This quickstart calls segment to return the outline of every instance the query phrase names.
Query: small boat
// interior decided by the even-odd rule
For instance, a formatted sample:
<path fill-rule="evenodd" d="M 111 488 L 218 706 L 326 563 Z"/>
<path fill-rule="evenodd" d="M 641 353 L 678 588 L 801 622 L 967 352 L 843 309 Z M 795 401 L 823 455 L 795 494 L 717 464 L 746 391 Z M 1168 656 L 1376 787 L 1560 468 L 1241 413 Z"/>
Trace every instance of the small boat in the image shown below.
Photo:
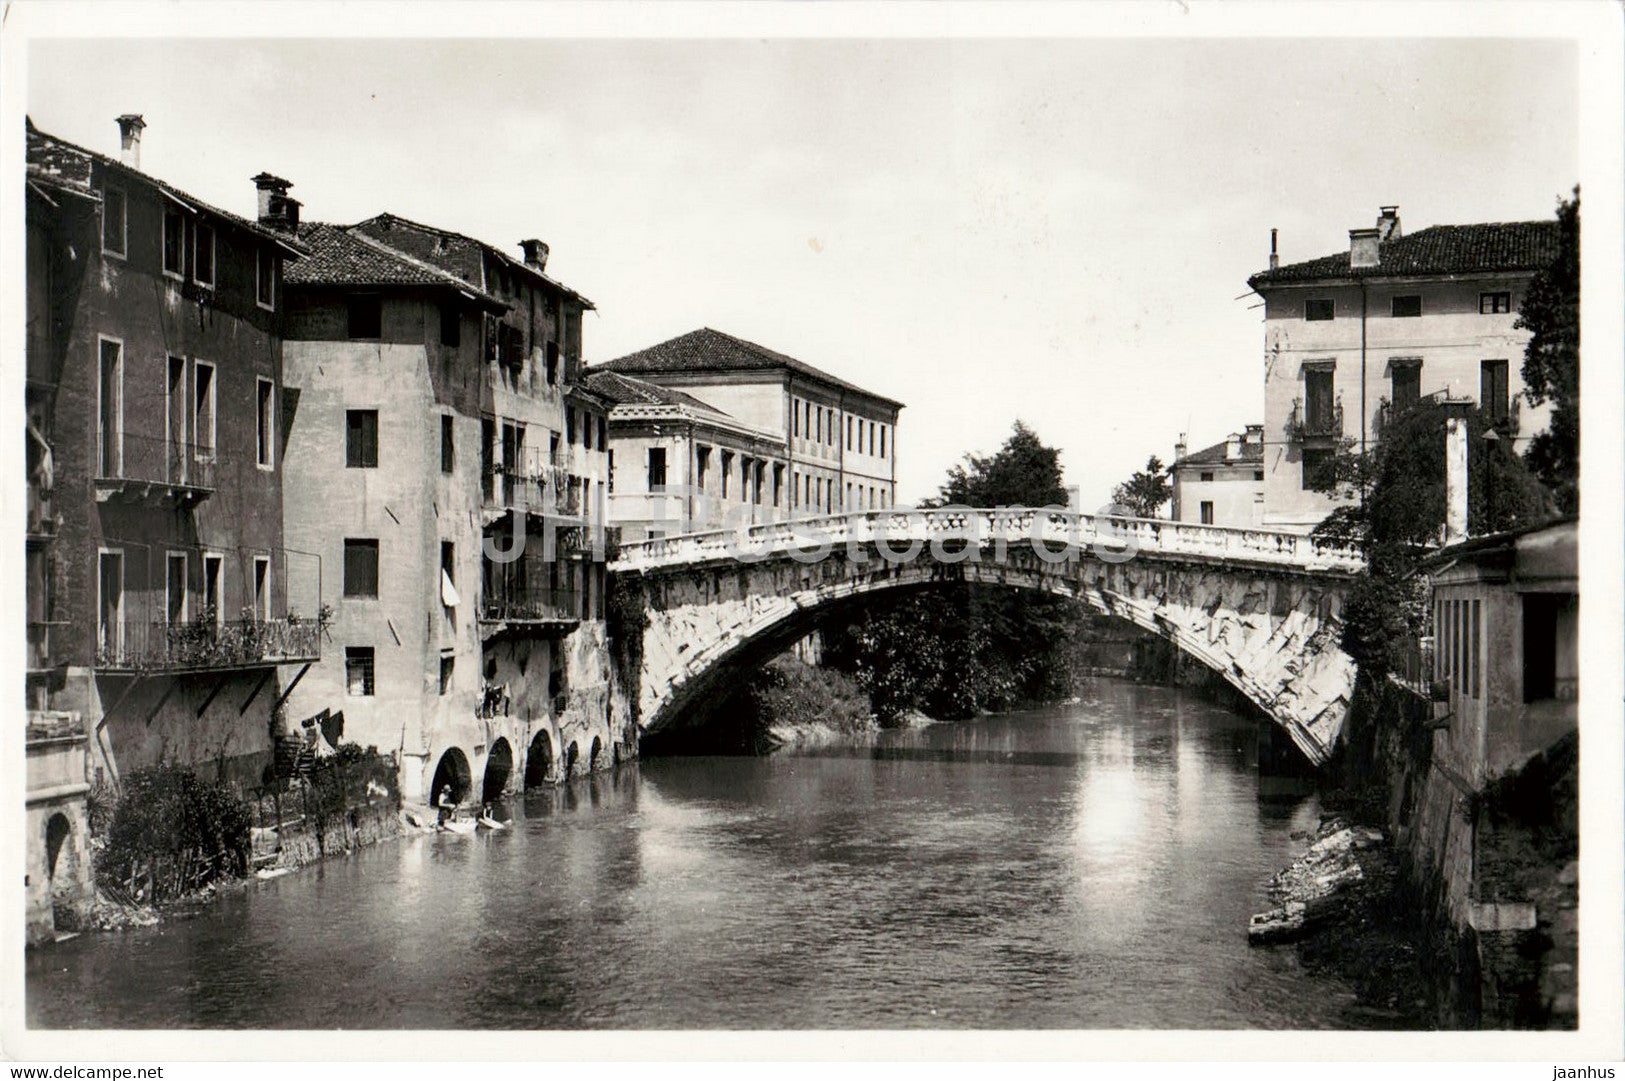
<path fill-rule="evenodd" d="M 476 822 L 470 820 L 453 818 L 441 823 L 439 827 L 443 832 L 458 834 L 472 834 L 478 828 Z"/>
<path fill-rule="evenodd" d="M 482 815 L 477 821 L 477 827 L 494 830 L 504 830 L 508 828 L 507 824 L 499 821 L 487 815 Z"/>
<path fill-rule="evenodd" d="M 259 870 L 255 873 L 257 878 L 262 880 L 269 879 L 273 879 L 290 873 L 291 868 L 285 867 L 274 867 Z"/>

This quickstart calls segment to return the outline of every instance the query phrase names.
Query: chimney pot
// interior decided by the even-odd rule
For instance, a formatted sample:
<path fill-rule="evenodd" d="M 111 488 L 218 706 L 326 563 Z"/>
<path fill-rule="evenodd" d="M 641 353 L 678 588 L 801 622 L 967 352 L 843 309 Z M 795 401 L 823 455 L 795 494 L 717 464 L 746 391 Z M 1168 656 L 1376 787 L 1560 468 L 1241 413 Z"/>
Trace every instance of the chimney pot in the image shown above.
<path fill-rule="evenodd" d="M 1367 269 L 1376 267 L 1380 264 L 1379 245 L 1379 233 L 1377 229 L 1349 229 L 1350 243 L 1350 265 L 1352 269 Z"/>
<path fill-rule="evenodd" d="M 300 202 L 286 195 L 292 186 L 291 182 L 264 171 L 252 178 L 258 193 L 258 220 L 261 225 L 289 232 L 295 231 L 298 227 Z"/>
<path fill-rule="evenodd" d="M 540 272 L 545 270 L 549 252 L 549 246 L 541 240 L 532 238 L 520 241 L 520 246 L 524 254 L 524 264 Z"/>
<path fill-rule="evenodd" d="M 142 131 L 146 125 L 142 116 L 138 114 L 122 114 L 117 119 L 120 131 L 121 162 L 132 169 L 140 170 L 140 148 Z"/>
<path fill-rule="evenodd" d="M 1379 242 L 1383 242 L 1393 239 L 1398 239 L 1402 235 L 1398 215 L 1398 205 L 1381 206 L 1379 217 L 1376 224 Z"/>
<path fill-rule="evenodd" d="M 1241 448 L 1243 437 L 1240 433 L 1231 433 L 1227 436 L 1226 445 L 1226 460 L 1234 460 L 1240 457 Z"/>

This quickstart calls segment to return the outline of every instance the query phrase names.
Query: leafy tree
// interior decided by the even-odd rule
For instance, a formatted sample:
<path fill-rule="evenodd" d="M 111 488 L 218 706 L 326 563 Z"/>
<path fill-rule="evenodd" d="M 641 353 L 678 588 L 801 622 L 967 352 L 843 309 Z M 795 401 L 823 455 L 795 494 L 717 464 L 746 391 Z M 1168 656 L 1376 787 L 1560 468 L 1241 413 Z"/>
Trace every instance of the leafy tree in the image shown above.
<path fill-rule="evenodd" d="M 1168 478 L 1168 470 L 1157 456 L 1151 456 L 1148 461 L 1145 469 L 1135 473 L 1129 480 L 1116 486 L 1113 492 L 1114 502 L 1131 508 L 1136 517 L 1157 518 L 1160 507 L 1171 498 L 1172 493 Z"/>
<path fill-rule="evenodd" d="M 937 586 L 870 609 L 851 621 L 825 629 L 825 661 L 856 674 L 882 724 L 897 724 L 916 709 L 941 719 L 963 719 L 981 712 L 1066 696 L 1071 687 L 1065 648 L 1082 614 L 1077 602 L 1033 593 L 984 588 L 961 582 Z M 1046 446 L 1030 428 L 1018 421 L 1004 444 L 991 456 L 968 455 L 951 469 L 934 503 L 981 507 L 1066 505 L 1067 499 L 1057 448 Z"/>
<path fill-rule="evenodd" d="M 1577 513 L 1579 500 L 1579 382 L 1580 378 L 1579 331 L 1580 307 L 1579 284 L 1579 188 L 1575 187 L 1572 199 L 1560 201 L 1557 213 L 1559 228 L 1559 249 L 1551 264 L 1536 274 L 1523 301 L 1515 326 L 1531 331 L 1522 370 L 1530 401 L 1535 404 L 1552 401 L 1551 425 L 1532 439 L 1525 456 L 1530 469 L 1557 494 L 1558 503 L 1565 513 Z"/>

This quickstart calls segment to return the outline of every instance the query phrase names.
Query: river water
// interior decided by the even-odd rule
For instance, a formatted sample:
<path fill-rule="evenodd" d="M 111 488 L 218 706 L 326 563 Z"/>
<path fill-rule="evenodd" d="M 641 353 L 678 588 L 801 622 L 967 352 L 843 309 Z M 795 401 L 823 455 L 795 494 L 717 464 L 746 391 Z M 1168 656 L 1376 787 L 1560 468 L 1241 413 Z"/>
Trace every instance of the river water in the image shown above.
<path fill-rule="evenodd" d="M 27 965 L 27 1017 L 37 1027 L 540 1028 L 889 1028 L 921 1026 L 1115 1028 L 1360 1027 L 1362 1015 L 1347 984 L 1301 966 L 1292 948 L 1248 948 L 1246 918 L 1263 906 L 1263 887 L 1319 818 L 1314 798 L 1280 802 L 1259 799 L 1253 722 L 1180 691 L 1099 679 L 1072 705 L 881 735 L 873 744 L 751 758 L 655 758 L 514 803 L 508 832 L 407 838 L 230 893 L 196 917 L 117 935 L 84 936 L 30 953 Z"/>

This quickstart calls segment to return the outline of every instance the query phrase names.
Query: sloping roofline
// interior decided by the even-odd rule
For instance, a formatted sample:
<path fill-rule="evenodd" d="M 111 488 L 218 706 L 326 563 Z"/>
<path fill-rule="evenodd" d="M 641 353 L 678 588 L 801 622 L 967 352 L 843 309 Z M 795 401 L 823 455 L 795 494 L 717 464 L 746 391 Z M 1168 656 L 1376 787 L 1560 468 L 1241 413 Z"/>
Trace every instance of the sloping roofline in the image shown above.
<path fill-rule="evenodd" d="M 382 220 L 391 221 L 432 234 L 460 239 L 474 245 L 503 262 L 508 267 L 532 278 L 546 287 L 575 299 L 586 310 L 597 310 L 593 302 L 575 290 L 520 260 L 515 259 L 496 246 L 480 239 L 455 231 L 423 223 L 386 211 L 356 223 L 351 228 Z"/>

